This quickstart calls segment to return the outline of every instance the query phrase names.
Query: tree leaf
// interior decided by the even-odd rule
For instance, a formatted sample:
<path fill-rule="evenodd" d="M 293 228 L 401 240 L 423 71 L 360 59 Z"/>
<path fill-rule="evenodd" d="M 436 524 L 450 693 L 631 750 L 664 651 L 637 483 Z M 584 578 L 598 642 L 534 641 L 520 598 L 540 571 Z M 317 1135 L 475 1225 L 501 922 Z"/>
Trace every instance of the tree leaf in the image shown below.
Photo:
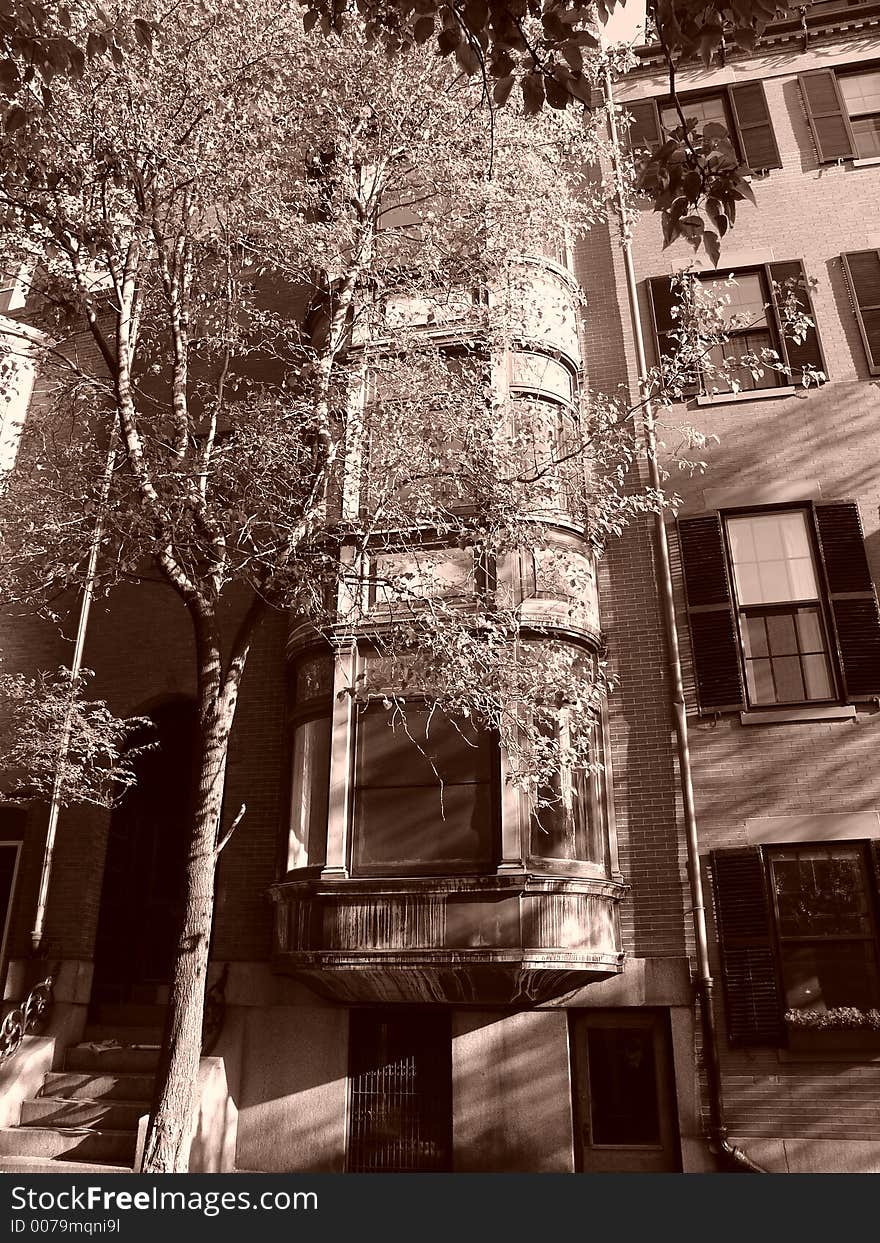
<path fill-rule="evenodd" d="M 29 116 L 28 112 L 24 109 L 18 106 L 13 106 L 8 111 L 5 118 L 5 129 L 7 133 L 13 133 L 24 127 L 27 123 Z"/>
<path fill-rule="evenodd" d="M 522 78 L 522 89 L 524 101 L 525 115 L 534 115 L 542 109 L 545 98 L 543 76 L 537 71 L 533 70 Z"/>
<path fill-rule="evenodd" d="M 145 20 L 140 18 L 136 18 L 133 23 L 134 27 L 135 38 L 138 44 L 148 51 L 152 51 L 153 43 L 153 31 L 149 23 Z"/>
<path fill-rule="evenodd" d="M 498 105 L 503 105 L 507 100 L 512 90 L 515 83 L 515 78 L 512 73 L 500 79 L 495 85 L 493 91 L 493 98 Z"/>
<path fill-rule="evenodd" d="M 719 237 L 713 230 L 703 230 L 703 242 L 706 250 L 712 262 L 713 266 L 717 268 L 720 260 L 721 250 Z"/>

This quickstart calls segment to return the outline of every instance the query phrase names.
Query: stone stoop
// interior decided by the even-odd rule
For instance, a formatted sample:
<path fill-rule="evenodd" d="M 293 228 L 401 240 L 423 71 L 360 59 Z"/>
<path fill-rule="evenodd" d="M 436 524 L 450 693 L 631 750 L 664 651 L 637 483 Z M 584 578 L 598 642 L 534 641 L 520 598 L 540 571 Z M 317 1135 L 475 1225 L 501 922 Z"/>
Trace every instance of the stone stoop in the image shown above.
<path fill-rule="evenodd" d="M 101 1022 L 85 1030 L 83 1042 L 66 1049 L 64 1071 L 48 1073 L 37 1096 L 22 1103 L 19 1126 L 0 1128 L 0 1171 L 11 1173 L 133 1173 L 139 1119 L 150 1107 L 162 1027 L 144 1024 L 156 1018 L 155 1012 L 147 1015 L 143 1006 L 140 1013 L 130 1015 L 128 1024 Z"/>

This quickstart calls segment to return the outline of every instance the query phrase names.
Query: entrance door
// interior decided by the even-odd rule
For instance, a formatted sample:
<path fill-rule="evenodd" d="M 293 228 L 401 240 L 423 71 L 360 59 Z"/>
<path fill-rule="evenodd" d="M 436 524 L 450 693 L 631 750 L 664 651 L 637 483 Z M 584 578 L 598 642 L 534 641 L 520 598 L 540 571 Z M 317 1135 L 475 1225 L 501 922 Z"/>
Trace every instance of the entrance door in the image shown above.
<path fill-rule="evenodd" d="M 581 1172 L 667 1172 L 680 1170 L 676 1107 L 667 1014 L 663 1011 L 602 1011 L 573 1013 L 571 1030 L 576 1091 L 576 1128 Z"/>
<path fill-rule="evenodd" d="M 350 1022 L 349 1135 L 347 1168 L 349 1172 L 439 1172 L 451 1170 L 452 1095 L 450 1014 L 443 1010 L 400 1009 L 351 1011 Z"/>
<path fill-rule="evenodd" d="M 155 744 L 135 761 L 137 784 L 127 791 L 111 817 L 95 952 L 95 976 L 92 994 L 94 1002 L 160 1001 L 159 989 L 169 980 L 179 928 L 185 850 L 193 803 L 193 770 L 197 722 L 196 706 L 190 701 L 177 701 L 151 713 L 155 728 L 149 736 Z"/>

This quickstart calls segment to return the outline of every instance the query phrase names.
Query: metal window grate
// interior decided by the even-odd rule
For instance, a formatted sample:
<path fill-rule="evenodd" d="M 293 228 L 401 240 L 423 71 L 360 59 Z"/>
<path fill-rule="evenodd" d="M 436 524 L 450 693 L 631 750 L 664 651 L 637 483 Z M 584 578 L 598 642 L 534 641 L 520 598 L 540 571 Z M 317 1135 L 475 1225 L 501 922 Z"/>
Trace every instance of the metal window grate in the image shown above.
<path fill-rule="evenodd" d="M 352 1011 L 351 1018 L 348 1172 L 440 1172 L 450 1170 L 451 1146 L 451 1035 L 449 1013 L 442 1011 L 422 1012 Z"/>

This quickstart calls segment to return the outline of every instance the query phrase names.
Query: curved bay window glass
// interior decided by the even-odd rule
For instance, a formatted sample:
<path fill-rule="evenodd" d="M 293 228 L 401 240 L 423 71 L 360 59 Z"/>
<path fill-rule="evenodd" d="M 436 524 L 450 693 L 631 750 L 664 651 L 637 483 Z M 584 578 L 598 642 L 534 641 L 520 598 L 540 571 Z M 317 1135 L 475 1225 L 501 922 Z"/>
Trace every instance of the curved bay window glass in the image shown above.
<path fill-rule="evenodd" d="M 323 656 L 302 661 L 297 667 L 294 683 L 294 713 L 291 731 L 291 765 L 290 810 L 286 860 L 286 870 L 323 865 L 326 861 L 327 822 L 329 789 L 331 739 L 331 662 Z"/>
<path fill-rule="evenodd" d="M 605 873 L 608 865 L 605 821 L 600 793 L 599 775 L 590 769 L 565 767 L 539 787 L 537 802 L 532 812 L 530 826 L 530 854 L 538 860 L 591 865 Z M 558 735 L 562 748 L 566 747 L 569 725 L 566 713 L 561 713 Z"/>
<path fill-rule="evenodd" d="M 484 871 L 494 864 L 496 835 L 492 775 L 494 747 L 491 737 L 477 731 L 469 721 L 451 720 L 438 710 L 416 702 L 407 703 L 406 710 L 386 709 L 380 701 L 364 707 L 358 715 L 354 791 L 353 872 L 360 874 L 409 875 Z"/>

